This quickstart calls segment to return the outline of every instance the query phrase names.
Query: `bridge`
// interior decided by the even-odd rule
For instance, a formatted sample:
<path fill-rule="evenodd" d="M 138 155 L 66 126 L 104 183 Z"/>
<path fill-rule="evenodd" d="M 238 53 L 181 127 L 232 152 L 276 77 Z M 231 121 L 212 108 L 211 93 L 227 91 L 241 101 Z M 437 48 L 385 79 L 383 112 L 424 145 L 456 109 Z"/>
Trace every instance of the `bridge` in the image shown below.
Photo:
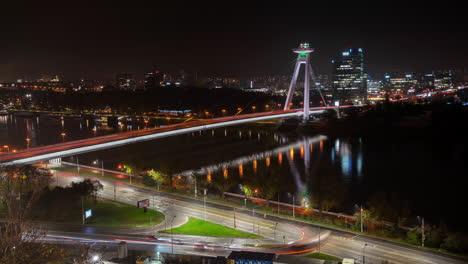
<path fill-rule="evenodd" d="M 299 48 L 292 50 L 298 55 L 295 68 L 284 107 L 283 111 L 277 111 L 251 114 L 239 115 L 188 122 L 184 122 L 167 126 L 119 133 L 103 136 L 72 141 L 26 149 L 0 156 L 0 166 L 31 164 L 46 160 L 53 162 L 60 162 L 60 158 L 129 144 L 145 141 L 204 130 L 230 126 L 273 119 L 301 117 L 306 123 L 312 114 L 319 114 L 328 109 L 351 107 L 357 106 L 349 106 L 329 107 L 318 86 L 316 77 L 312 69 L 309 56 L 314 50 L 310 48 L 308 43 L 301 43 Z M 299 72 L 301 65 L 305 65 L 305 80 L 303 92 L 303 109 L 290 109 L 295 91 Z M 313 80 L 314 89 L 318 90 L 322 98 L 325 107 L 320 107 L 310 108 L 310 100 L 309 95 L 311 85 L 309 79 Z"/>
<path fill-rule="evenodd" d="M 140 142 L 200 131 L 205 130 L 237 125 L 253 122 L 257 122 L 266 120 L 288 118 L 297 118 L 303 116 L 303 111 L 299 110 L 284 110 L 279 111 L 240 115 L 234 116 L 179 123 L 171 125 L 126 132 L 72 141 L 20 150 L 16 152 L 3 155 L 0 156 L 0 166 L 17 165 L 31 164 L 46 160 L 51 160 L 74 155 Z M 324 112 L 327 107 L 311 108 L 309 114 L 319 114 Z"/>

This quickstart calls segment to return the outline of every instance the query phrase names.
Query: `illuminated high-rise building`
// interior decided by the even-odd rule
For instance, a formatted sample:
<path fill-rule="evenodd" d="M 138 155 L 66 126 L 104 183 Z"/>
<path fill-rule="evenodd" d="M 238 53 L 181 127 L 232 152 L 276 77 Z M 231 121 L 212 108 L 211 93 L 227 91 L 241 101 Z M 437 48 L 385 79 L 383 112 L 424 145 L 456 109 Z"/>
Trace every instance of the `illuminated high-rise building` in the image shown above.
<path fill-rule="evenodd" d="M 125 73 L 118 73 L 116 77 L 116 85 L 118 89 L 125 90 L 130 90 L 134 88 L 134 81 L 131 74 Z"/>
<path fill-rule="evenodd" d="M 364 59 L 364 53 L 362 49 L 352 49 L 352 48 L 347 51 L 342 52 L 340 56 L 332 62 L 334 63 L 333 67 L 332 80 L 333 96 L 334 100 L 340 102 L 340 104 L 357 104 L 365 102 L 367 94 L 367 78 L 366 67 Z"/>
<path fill-rule="evenodd" d="M 148 72 L 144 75 L 144 86 L 145 90 L 152 90 L 161 87 L 161 83 L 163 82 L 164 78 L 163 79 L 164 75 L 163 75 L 160 70 L 154 70 L 156 71 Z"/>

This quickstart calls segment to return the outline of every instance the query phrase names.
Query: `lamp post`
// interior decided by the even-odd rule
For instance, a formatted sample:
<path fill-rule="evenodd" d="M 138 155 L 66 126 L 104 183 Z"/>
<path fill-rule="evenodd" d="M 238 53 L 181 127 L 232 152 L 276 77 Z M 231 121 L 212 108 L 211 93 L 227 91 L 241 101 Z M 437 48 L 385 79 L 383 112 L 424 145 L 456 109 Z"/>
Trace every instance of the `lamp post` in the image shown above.
<path fill-rule="evenodd" d="M 255 231 L 255 209 L 256 208 L 252 207 L 252 218 L 253 230 L 253 234 Z"/>
<path fill-rule="evenodd" d="M 204 219 L 206 222 L 206 193 L 207 191 L 205 187 L 204 192 Z"/>
<path fill-rule="evenodd" d="M 421 225 L 421 246 L 424 247 L 425 237 L 425 228 L 424 217 L 417 216 L 418 219 Z"/>
<path fill-rule="evenodd" d="M 64 142 L 64 138 L 66 135 L 65 131 L 64 133 L 63 131 L 60 135 L 62 136 L 62 142 Z"/>
<path fill-rule="evenodd" d="M 77 155 L 75 156 L 76 158 L 76 160 L 77 172 L 79 176 L 80 167 L 79 166 L 79 160 Z"/>
<path fill-rule="evenodd" d="M 321 228 L 319 225 L 319 230 L 318 234 L 319 240 L 318 251 L 320 255 L 321 238 Z"/>
<path fill-rule="evenodd" d="M 295 196 L 293 193 L 292 197 L 293 203 L 292 201 L 293 209 L 293 217 L 295 220 Z"/>
<path fill-rule="evenodd" d="M 194 196 L 196 200 L 197 198 L 197 191 L 198 193 L 197 186 L 197 178 L 196 174 L 193 174 L 195 181 Z"/>
<path fill-rule="evenodd" d="M 236 230 L 236 209 L 237 208 L 233 207 L 234 213 L 233 217 L 234 219 L 233 218 L 234 222 L 234 227 Z"/>
<path fill-rule="evenodd" d="M 360 212 L 360 220 L 361 224 L 360 222 L 361 226 L 361 234 L 363 231 L 363 210 L 362 205 L 361 203 Z"/>
<path fill-rule="evenodd" d="M 6 148 L 8 153 L 9 151 L 9 146 L 7 145 L 2 146 L 4 147 L 5 150 Z"/>
<path fill-rule="evenodd" d="M 275 223 L 274 232 L 274 237 L 276 240 L 276 231 L 278 223 L 278 222 Z"/>
<path fill-rule="evenodd" d="M 173 233 L 172 226 L 173 222 L 176 217 L 176 215 L 174 215 L 171 221 L 171 248 L 172 254 L 174 254 L 174 250 L 173 243 L 174 245 L 173 240 Z"/>
<path fill-rule="evenodd" d="M 364 244 L 363 251 L 363 264 L 365 264 L 365 249 L 368 244 L 366 244 L 368 243 Z"/>
<path fill-rule="evenodd" d="M 95 159 L 97 160 L 93 161 L 94 166 L 95 165 L 100 161 L 101 165 L 101 176 L 104 176 L 104 170 L 103 159 Z"/>
<path fill-rule="evenodd" d="M 27 149 L 29 149 L 30 139 L 28 136 L 26 139 L 27 145 Z"/>

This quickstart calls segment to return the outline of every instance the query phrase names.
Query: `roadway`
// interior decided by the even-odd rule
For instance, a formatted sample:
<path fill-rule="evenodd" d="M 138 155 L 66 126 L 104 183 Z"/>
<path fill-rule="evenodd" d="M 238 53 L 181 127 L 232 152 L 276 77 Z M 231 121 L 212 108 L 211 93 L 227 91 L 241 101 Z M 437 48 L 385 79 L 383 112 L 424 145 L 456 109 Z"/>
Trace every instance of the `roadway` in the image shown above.
<path fill-rule="evenodd" d="M 280 254 L 305 254 L 316 247 L 318 240 L 318 229 L 316 225 L 289 220 L 267 215 L 257 214 L 253 217 L 251 211 L 237 210 L 236 217 L 237 229 L 262 235 L 264 239 L 253 240 L 249 239 L 213 238 L 175 235 L 180 242 L 171 245 L 169 235 L 163 235 L 162 241 L 156 241 L 145 238 L 155 233 L 157 229 L 165 229 L 161 226 L 150 228 L 136 228 L 131 230 L 119 229 L 113 229 L 105 230 L 97 228 L 87 227 L 62 231 L 51 231 L 47 239 L 56 240 L 75 241 L 95 243 L 111 246 L 120 241 L 128 241 L 130 248 L 163 252 L 171 252 L 173 246 L 175 253 L 212 255 L 227 256 L 232 249 L 251 250 L 273 252 Z M 365 252 L 365 263 L 380 263 L 384 260 L 394 263 L 438 263 L 442 264 L 455 263 L 468 263 L 464 260 L 400 244 L 322 227 L 321 239 L 322 243 L 321 252 L 341 257 L 353 258 L 360 261 Z M 191 216 L 232 227 L 234 222 L 232 207 L 208 203 L 204 206 L 202 201 L 149 190 L 121 183 L 99 179 L 104 186 L 99 195 L 107 199 L 114 199 L 114 187 L 115 185 L 116 200 L 135 205 L 137 200 L 150 199 L 151 207 L 164 213 L 168 221 L 175 215 L 174 226 L 183 224 L 185 217 Z M 66 185 L 73 181 L 80 181 L 85 178 L 74 173 L 57 171 L 59 185 Z M 254 248 L 244 246 L 248 244 L 272 244 L 270 243 L 287 244 L 284 248 L 276 249 Z M 205 245 L 201 245 L 199 241 L 206 241 Z M 274 227 L 278 222 L 276 233 Z M 169 221 L 164 227 L 169 227 Z M 327 239 L 327 232 L 331 232 Z"/>

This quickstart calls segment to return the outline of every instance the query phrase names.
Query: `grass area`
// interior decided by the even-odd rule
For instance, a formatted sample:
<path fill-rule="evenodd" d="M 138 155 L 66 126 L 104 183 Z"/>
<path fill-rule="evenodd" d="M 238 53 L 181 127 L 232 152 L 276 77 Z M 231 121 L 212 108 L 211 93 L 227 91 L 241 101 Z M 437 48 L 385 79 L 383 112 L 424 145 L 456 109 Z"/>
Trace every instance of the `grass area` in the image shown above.
<path fill-rule="evenodd" d="M 310 258 L 324 260 L 341 261 L 343 260 L 334 256 L 329 255 L 322 253 L 313 253 L 311 254 L 306 255 L 303 257 Z"/>
<path fill-rule="evenodd" d="M 87 223 L 94 225 L 105 226 L 140 226 L 153 225 L 158 224 L 164 220 L 164 215 L 160 212 L 154 210 L 148 209 L 146 213 L 144 213 L 144 210 L 135 206 L 130 205 L 114 201 L 106 200 L 99 200 L 97 204 L 92 207 L 94 216 L 87 220 Z"/>
<path fill-rule="evenodd" d="M 114 227 L 128 227 L 154 225 L 164 221 L 164 215 L 160 212 L 148 209 L 146 214 L 142 208 L 110 200 L 99 199 L 97 204 L 91 203 L 87 206 L 85 206 L 85 210 L 92 209 L 93 216 L 87 219 L 86 220 L 86 225 Z M 82 219 L 78 217 L 74 217 L 74 219 L 63 219 L 62 223 L 82 224 Z"/>
<path fill-rule="evenodd" d="M 203 236 L 225 237 L 242 238 L 248 238 L 253 239 L 262 238 L 261 236 L 246 232 L 240 231 L 236 229 L 213 223 L 196 218 L 190 217 L 187 223 L 179 227 L 172 229 L 172 232 L 178 234 L 196 235 Z M 167 229 L 159 232 L 170 233 L 171 229 Z"/>

